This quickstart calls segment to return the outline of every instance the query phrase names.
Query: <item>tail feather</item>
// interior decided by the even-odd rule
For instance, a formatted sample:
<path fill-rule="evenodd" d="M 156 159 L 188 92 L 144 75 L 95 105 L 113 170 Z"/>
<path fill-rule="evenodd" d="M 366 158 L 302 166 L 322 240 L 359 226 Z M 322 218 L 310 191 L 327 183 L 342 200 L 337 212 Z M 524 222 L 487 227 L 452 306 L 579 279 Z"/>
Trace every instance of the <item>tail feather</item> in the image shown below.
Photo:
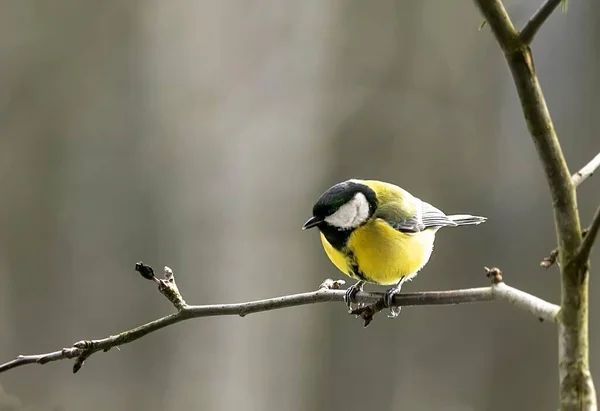
<path fill-rule="evenodd" d="M 485 217 L 477 216 L 462 214 L 460 215 L 451 215 L 447 217 L 459 226 L 464 225 L 477 225 L 482 223 L 486 221 L 488 219 Z"/>

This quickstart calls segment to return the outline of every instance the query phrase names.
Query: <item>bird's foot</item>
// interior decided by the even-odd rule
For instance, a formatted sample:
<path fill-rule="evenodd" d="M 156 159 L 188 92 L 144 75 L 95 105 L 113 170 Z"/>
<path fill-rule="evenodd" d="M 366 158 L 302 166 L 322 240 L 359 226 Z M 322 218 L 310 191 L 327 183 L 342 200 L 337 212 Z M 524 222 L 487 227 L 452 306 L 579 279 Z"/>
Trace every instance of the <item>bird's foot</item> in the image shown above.
<path fill-rule="evenodd" d="M 398 306 L 393 306 L 393 300 L 395 295 L 402 291 L 397 286 L 386 291 L 383 297 L 383 306 L 390 309 L 390 313 L 387 318 L 396 318 L 400 315 L 402 307 Z"/>
<path fill-rule="evenodd" d="M 363 291 L 364 282 L 360 281 L 355 284 L 349 287 L 346 291 L 344 296 L 344 300 L 349 310 L 352 310 L 352 303 L 357 304 L 356 297 L 356 296 L 359 292 Z"/>
<path fill-rule="evenodd" d="M 401 307 L 397 306 L 393 306 L 395 295 L 400 293 L 403 283 L 407 280 L 404 276 L 396 285 L 385 292 L 382 298 L 375 303 L 366 305 L 359 306 L 359 307 L 350 311 L 350 313 L 362 319 L 364 327 L 366 327 L 372 322 L 374 315 L 386 308 L 390 308 L 390 313 L 389 318 L 397 318 L 401 311 Z M 355 296 L 358 291 L 354 292 L 349 288 L 346 293 L 354 293 L 351 297 Z M 360 288 L 362 289 L 362 284 L 360 284 Z M 357 284 L 353 287 L 359 286 Z"/>

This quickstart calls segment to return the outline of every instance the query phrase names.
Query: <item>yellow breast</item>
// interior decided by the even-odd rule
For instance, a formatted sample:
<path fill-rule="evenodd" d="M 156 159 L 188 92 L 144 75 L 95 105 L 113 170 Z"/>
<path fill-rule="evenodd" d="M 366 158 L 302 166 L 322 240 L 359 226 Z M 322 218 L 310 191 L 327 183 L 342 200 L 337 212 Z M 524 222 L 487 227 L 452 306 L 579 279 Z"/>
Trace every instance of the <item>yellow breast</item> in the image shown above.
<path fill-rule="evenodd" d="M 404 234 L 394 229 L 381 219 L 375 219 L 356 229 L 347 242 L 348 251 L 344 253 L 333 248 L 321 233 L 321 239 L 326 253 L 335 266 L 345 274 L 353 278 L 358 279 L 352 272 L 351 267 L 353 262 L 357 264 L 359 269 L 367 278 L 371 282 L 382 285 L 391 285 L 396 283 L 404 276 L 412 277 L 428 262 L 432 252 L 435 235 L 434 231 L 428 230 L 414 234 Z"/>

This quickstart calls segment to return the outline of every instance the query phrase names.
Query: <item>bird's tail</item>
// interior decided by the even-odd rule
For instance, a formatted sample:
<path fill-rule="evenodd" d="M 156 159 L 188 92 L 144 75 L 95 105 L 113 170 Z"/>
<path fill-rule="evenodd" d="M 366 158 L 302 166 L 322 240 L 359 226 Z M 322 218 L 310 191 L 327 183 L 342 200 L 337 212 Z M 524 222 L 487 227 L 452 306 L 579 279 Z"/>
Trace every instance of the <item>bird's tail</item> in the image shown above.
<path fill-rule="evenodd" d="M 482 223 L 486 221 L 488 219 L 485 217 L 477 216 L 463 214 L 459 215 L 451 215 L 447 217 L 454 222 L 459 226 L 464 225 L 477 225 Z"/>

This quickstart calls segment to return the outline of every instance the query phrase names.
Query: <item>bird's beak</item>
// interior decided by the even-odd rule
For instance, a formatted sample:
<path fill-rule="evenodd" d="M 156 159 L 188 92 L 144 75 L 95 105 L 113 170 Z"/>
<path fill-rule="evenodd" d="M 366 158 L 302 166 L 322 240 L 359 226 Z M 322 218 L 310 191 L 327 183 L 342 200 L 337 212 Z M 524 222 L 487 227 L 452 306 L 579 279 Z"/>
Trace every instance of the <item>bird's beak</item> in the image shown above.
<path fill-rule="evenodd" d="M 303 225 L 302 230 L 304 230 L 312 228 L 318 225 L 324 221 L 324 219 L 320 217 L 312 217 Z"/>

